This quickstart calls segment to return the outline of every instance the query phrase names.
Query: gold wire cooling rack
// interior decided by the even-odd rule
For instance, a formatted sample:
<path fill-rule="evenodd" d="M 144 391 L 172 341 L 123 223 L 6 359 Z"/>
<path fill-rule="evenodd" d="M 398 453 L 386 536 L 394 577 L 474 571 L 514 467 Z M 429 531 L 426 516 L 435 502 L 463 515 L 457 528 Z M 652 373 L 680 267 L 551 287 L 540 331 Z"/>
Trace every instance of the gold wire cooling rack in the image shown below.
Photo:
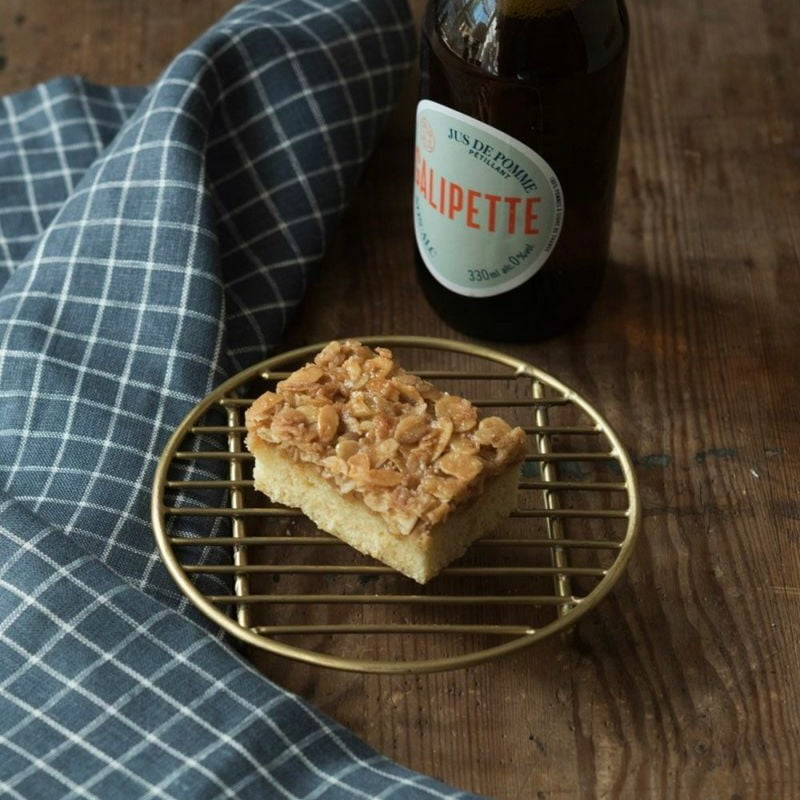
<path fill-rule="evenodd" d="M 423 587 L 321 532 L 297 511 L 273 504 L 252 488 L 252 456 L 245 450 L 244 412 L 253 399 L 311 358 L 324 344 L 314 345 L 273 357 L 233 377 L 204 399 L 182 422 L 165 448 L 155 475 L 152 514 L 158 548 L 169 572 L 190 601 L 216 624 L 248 645 L 321 666 L 364 672 L 427 672 L 469 666 L 519 650 L 567 628 L 598 604 L 619 578 L 631 554 L 641 518 L 636 482 L 630 459 L 609 425 L 587 401 L 557 380 L 525 362 L 493 350 L 453 341 L 420 337 L 362 337 L 364 343 L 392 348 L 403 367 L 435 382 L 442 389 L 469 397 L 484 413 L 497 414 L 527 430 L 531 447 L 522 471 L 518 507 L 506 523 Z"/>

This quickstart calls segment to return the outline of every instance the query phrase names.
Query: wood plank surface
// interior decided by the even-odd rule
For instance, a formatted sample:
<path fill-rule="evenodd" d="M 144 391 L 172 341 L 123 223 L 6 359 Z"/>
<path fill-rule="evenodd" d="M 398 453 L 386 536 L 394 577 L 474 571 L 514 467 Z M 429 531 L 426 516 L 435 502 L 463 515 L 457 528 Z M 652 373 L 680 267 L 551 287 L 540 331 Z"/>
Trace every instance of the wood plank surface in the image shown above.
<path fill-rule="evenodd" d="M 796 800 L 800 795 L 800 273 L 800 22 L 794 0 L 629 0 L 632 34 L 613 245 L 614 263 L 592 315 L 580 328 L 550 341 L 502 348 L 561 378 L 600 408 L 634 458 L 644 511 L 643 530 L 627 572 L 610 596 L 578 625 L 571 639 L 553 638 L 505 659 L 456 671 L 418 675 L 372 675 L 326 670 L 259 653 L 252 656 L 264 674 L 302 695 L 400 762 L 464 788 L 502 799 L 659 798 L 710 800 Z M 462 339 L 428 309 L 414 280 L 410 204 L 414 87 L 411 80 L 285 344 L 289 347 L 345 335 L 416 334 Z M 232 4 L 226 0 L 5 0 L 0 6 L 0 93 L 6 94 L 57 74 L 79 72 L 102 82 L 141 83 L 152 79 L 177 51 Z M 412 1 L 418 18 L 423 0 Z"/>

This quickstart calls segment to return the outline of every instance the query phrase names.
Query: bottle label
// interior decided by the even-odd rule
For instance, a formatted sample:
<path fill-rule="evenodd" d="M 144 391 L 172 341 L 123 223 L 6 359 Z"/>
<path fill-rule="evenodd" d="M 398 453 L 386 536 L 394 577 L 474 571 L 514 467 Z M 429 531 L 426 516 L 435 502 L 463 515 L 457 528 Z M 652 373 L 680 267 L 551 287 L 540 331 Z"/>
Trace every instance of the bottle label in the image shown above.
<path fill-rule="evenodd" d="M 545 160 L 531 148 L 493 127 L 433 101 L 421 100 L 417 108 L 413 211 L 417 246 L 424 263 L 439 282 L 458 294 L 475 297 L 486 297 L 506 292 L 525 282 L 545 264 L 559 237 L 564 212 L 562 191 L 558 178 Z"/>

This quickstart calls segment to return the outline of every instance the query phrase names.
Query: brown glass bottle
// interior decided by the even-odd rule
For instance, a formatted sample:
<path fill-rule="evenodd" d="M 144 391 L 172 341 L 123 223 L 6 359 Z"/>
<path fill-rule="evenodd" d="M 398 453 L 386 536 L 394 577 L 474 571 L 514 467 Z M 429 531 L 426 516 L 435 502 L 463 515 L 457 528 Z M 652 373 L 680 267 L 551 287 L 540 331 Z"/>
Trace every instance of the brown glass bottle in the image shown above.
<path fill-rule="evenodd" d="M 527 341 L 558 334 L 584 317 L 599 292 L 608 258 L 629 31 L 624 0 L 431 0 L 424 17 L 420 59 L 420 99 L 428 99 L 489 125 L 525 144 L 543 158 L 558 178 L 563 194 L 563 217 L 558 238 L 544 265 L 521 285 L 491 296 L 471 297 L 452 290 L 433 277 L 417 250 L 417 273 L 428 301 L 442 318 L 455 328 L 474 337 L 503 341 Z"/>

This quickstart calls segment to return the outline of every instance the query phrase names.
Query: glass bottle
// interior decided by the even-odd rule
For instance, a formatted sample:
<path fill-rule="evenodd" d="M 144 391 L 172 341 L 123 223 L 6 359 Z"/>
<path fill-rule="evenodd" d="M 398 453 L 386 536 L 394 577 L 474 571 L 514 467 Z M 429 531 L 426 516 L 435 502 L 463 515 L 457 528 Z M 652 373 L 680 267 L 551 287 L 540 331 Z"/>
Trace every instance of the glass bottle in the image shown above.
<path fill-rule="evenodd" d="M 528 341 L 558 334 L 584 317 L 599 292 L 608 259 L 629 32 L 625 0 L 429 0 L 423 23 L 420 57 L 420 98 L 417 111 L 413 212 L 418 276 L 428 301 L 442 318 L 458 330 L 476 337 L 501 341 Z"/>

